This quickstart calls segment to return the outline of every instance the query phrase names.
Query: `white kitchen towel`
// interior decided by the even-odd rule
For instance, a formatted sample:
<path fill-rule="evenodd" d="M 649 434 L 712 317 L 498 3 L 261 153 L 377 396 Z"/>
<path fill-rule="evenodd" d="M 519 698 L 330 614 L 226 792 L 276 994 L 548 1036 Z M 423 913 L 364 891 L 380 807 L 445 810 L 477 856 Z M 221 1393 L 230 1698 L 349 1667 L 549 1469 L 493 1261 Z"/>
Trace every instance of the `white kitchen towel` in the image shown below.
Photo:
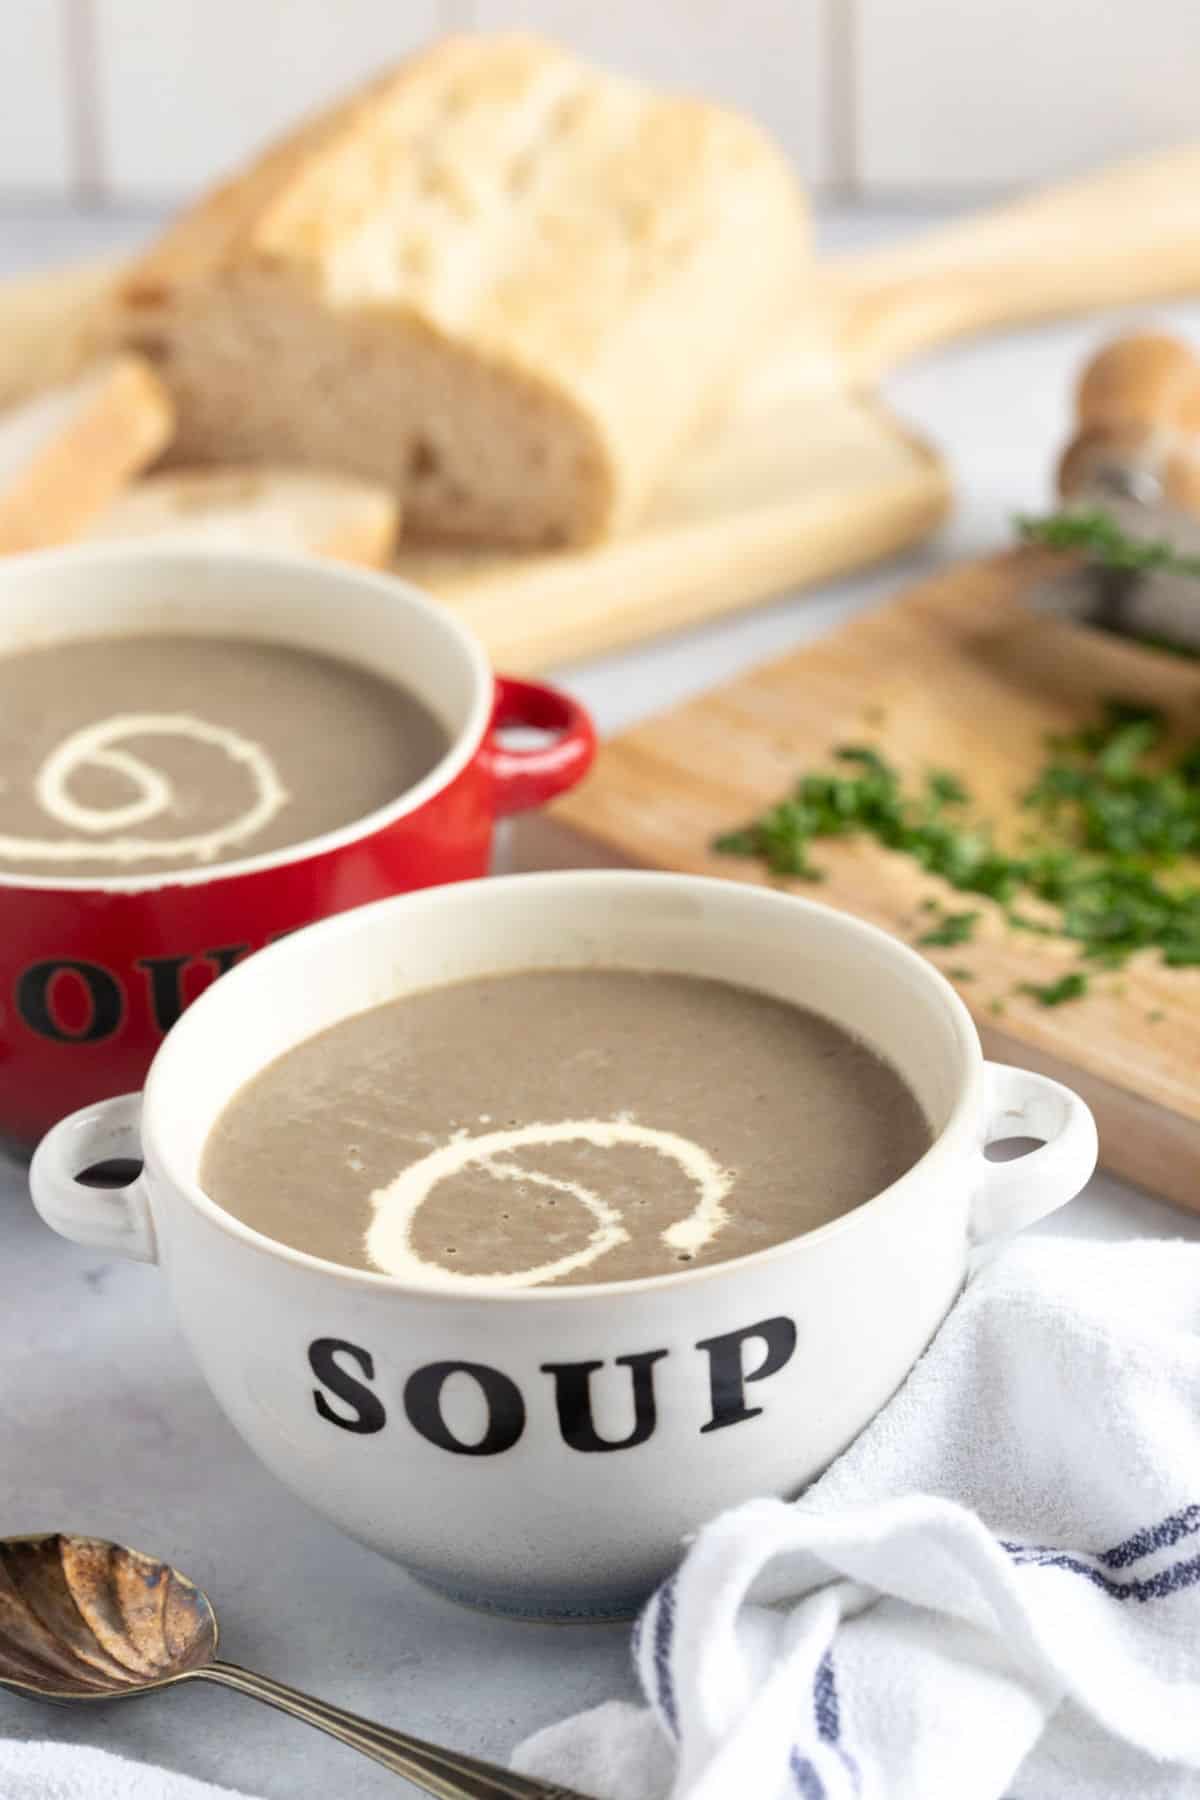
<path fill-rule="evenodd" d="M 514 1763 L 605 1800 L 1082 1800 L 1200 1800 L 1200 1247 L 1170 1242 L 1109 1244 L 1046 1239 L 1017 1242 L 979 1270 L 922 1361 L 874 1423 L 798 1503 L 756 1499 L 708 1524 L 638 1622 L 633 1652 L 648 1708 L 611 1704 L 544 1731 L 521 1747 Z M 767 1413 L 758 1429 L 787 1429 Z"/>
<path fill-rule="evenodd" d="M 64 1743 L 0 1740 L 0 1800 L 246 1800 L 242 1795 L 99 1750 Z"/>

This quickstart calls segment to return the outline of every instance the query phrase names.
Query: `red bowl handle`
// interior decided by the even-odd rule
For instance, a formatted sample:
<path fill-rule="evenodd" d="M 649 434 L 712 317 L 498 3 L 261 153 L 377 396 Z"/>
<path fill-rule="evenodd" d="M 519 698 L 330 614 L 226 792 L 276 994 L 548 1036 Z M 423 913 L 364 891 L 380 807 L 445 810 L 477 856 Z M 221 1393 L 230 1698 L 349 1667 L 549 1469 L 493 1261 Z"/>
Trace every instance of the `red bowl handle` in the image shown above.
<path fill-rule="evenodd" d="M 480 759 L 492 778 L 495 816 L 503 816 L 535 808 L 577 784 L 594 760 L 596 742 L 594 726 L 586 710 L 560 690 L 542 684 L 497 676 L 495 701 L 489 729 L 480 750 Z M 551 742 L 528 749 L 505 747 L 494 740 L 498 729 L 523 726 L 557 734 Z"/>

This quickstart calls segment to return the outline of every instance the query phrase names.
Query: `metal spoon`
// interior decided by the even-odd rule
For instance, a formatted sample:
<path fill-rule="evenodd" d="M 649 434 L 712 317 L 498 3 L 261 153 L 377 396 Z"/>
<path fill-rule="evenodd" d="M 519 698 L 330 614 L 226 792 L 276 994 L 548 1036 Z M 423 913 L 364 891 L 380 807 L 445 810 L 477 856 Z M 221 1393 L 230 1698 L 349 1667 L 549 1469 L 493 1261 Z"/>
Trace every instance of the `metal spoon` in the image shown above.
<path fill-rule="evenodd" d="M 424 1742 L 216 1658 L 218 1631 L 212 1606 L 204 1593 L 166 1563 L 107 1541 L 59 1533 L 0 1540 L 0 1685 L 53 1702 L 102 1701 L 139 1695 L 192 1679 L 210 1680 L 244 1693 L 319 1728 L 405 1778 L 436 1800 L 582 1800 L 578 1794 Z"/>

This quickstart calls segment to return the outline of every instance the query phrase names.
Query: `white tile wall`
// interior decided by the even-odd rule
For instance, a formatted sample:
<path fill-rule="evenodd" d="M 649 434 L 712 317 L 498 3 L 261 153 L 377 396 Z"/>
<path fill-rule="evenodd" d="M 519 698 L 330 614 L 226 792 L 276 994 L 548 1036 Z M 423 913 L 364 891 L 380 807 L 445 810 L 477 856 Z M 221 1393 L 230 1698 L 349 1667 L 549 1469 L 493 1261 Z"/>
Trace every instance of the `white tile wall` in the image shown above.
<path fill-rule="evenodd" d="M 103 183 L 123 197 L 188 193 L 228 168 L 298 115 L 346 89 L 444 26 L 441 0 L 89 0 L 95 9 L 99 150 Z"/>
<path fill-rule="evenodd" d="M 660 84 L 709 94 L 754 114 L 782 141 L 809 180 L 822 183 L 830 175 L 826 12 L 830 0 L 473 0 L 474 19 L 482 29 L 527 28 L 553 35 L 591 59 L 641 75 Z"/>
<path fill-rule="evenodd" d="M 859 177 L 868 189 L 969 188 L 1050 178 L 1130 153 L 1200 136 L 1200 5 L 1197 0 L 856 0 L 855 103 Z"/>
<path fill-rule="evenodd" d="M 1011 186 L 1200 132 L 1200 0 L 746 0 L 3 0 L 4 48 L 0 64 L 0 198 L 33 191 L 128 200 L 179 196 L 206 182 L 299 112 L 320 102 L 434 31 L 460 26 L 533 28 L 558 35 L 585 53 L 667 83 L 708 91 L 754 112 L 783 140 L 808 179 L 872 193 Z"/>
<path fill-rule="evenodd" d="M 64 192 L 72 185 L 75 173 L 71 122 L 71 65 L 66 37 L 67 9 L 57 0 L 3 0 L 3 50 L 0 54 L 0 186 L 15 190 Z"/>

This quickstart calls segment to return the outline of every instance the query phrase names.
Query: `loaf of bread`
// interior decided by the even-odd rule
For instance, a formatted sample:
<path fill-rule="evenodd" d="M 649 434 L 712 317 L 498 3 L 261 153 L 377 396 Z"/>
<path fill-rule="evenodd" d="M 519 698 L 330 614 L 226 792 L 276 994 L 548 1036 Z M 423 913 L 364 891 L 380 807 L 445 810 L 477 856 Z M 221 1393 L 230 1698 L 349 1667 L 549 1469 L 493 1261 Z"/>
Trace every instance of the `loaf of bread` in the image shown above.
<path fill-rule="evenodd" d="M 633 82 L 589 69 L 563 50 L 525 37 L 445 39 L 298 131 L 181 217 L 125 277 L 118 296 L 120 336 L 153 359 L 175 400 L 179 422 L 172 455 L 184 461 L 269 461 L 337 468 L 386 485 L 402 499 L 407 533 L 466 542 L 544 544 L 589 541 L 631 520 L 803 282 L 808 247 L 803 201 L 783 156 L 752 124 L 709 103 L 659 96 Z"/>
<path fill-rule="evenodd" d="M 105 360 L 79 376 L 0 413 L 0 553 L 25 551 L 61 544 L 74 538 L 110 503 L 118 491 L 161 453 L 172 430 L 172 409 L 168 395 L 152 369 L 141 359 L 126 355 Z"/>
<path fill-rule="evenodd" d="M 91 523 L 85 534 L 87 541 L 142 540 L 150 538 L 220 548 L 261 549 L 296 554 L 305 552 L 370 566 L 381 566 L 389 560 L 398 532 L 399 508 L 387 490 L 351 477 L 263 466 L 233 468 L 212 466 L 196 470 L 165 470 L 129 487 Z"/>

